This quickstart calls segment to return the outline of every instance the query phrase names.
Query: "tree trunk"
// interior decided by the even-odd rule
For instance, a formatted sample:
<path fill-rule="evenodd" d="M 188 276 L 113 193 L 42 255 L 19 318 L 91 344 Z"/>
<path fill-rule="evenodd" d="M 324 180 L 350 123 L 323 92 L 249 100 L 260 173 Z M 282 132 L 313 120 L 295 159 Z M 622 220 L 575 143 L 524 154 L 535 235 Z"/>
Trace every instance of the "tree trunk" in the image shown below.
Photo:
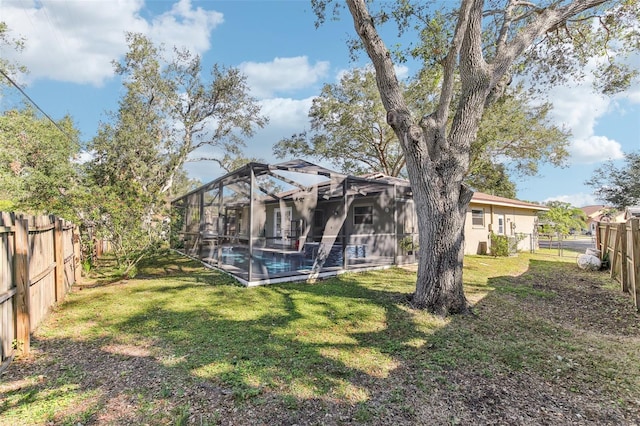
<path fill-rule="evenodd" d="M 460 115 L 453 121 L 451 138 L 446 137 L 448 102 L 440 113 L 430 117 L 417 125 L 409 112 L 396 77 L 390 55 L 376 31 L 364 0 L 349 0 L 347 4 L 354 19 L 354 25 L 376 70 L 376 79 L 383 103 L 387 112 L 387 122 L 394 130 L 402 145 L 417 211 L 420 242 L 420 254 L 416 289 L 412 302 L 415 307 L 428 310 L 436 314 L 443 315 L 467 312 L 468 306 L 463 289 L 462 271 L 464 250 L 464 236 L 463 232 L 466 209 L 473 193 L 462 184 L 469 162 L 469 146 L 477 130 L 477 120 L 482 110 Z M 457 36 L 453 48 L 454 56 L 462 43 L 462 36 Z M 457 26 L 461 35 L 467 27 L 467 20 Z M 452 97 L 447 85 L 442 97 Z M 464 9 L 470 9 L 472 2 L 468 0 Z M 487 87 L 485 74 L 479 77 Z M 480 98 L 475 94 L 468 94 L 467 98 Z"/>
<path fill-rule="evenodd" d="M 456 28 L 450 40 L 447 54 L 441 61 L 443 77 L 438 105 L 433 113 L 418 120 L 412 118 L 396 76 L 390 53 L 378 33 L 367 7 L 367 0 L 346 0 L 355 28 L 376 71 L 376 82 L 387 113 L 387 121 L 398 137 L 403 149 L 418 216 L 420 256 L 416 290 L 413 297 L 413 305 L 443 315 L 466 312 L 468 307 L 463 290 L 462 272 L 464 248 L 464 221 L 472 192 L 463 185 L 463 180 L 469 169 L 470 147 L 476 136 L 485 106 L 500 96 L 503 79 L 516 58 L 549 29 L 557 28 L 569 18 L 605 2 L 607 0 L 576 0 L 561 7 L 557 5 L 536 11 L 536 16 L 507 43 L 506 35 L 510 25 L 520 19 L 507 13 L 502 30 L 505 37 L 500 37 L 496 53 L 490 64 L 485 61 L 482 48 L 484 0 L 461 0 L 457 13 Z M 457 72 L 461 83 L 460 92 L 454 97 L 455 83 Z M 456 96 L 458 99 L 453 119 L 449 121 L 449 113 Z"/>
<path fill-rule="evenodd" d="M 417 212 L 420 241 L 420 253 L 416 289 L 412 299 L 412 305 L 421 309 L 426 309 L 435 314 L 445 316 L 449 314 L 464 313 L 468 311 L 468 305 L 463 289 L 464 226 L 466 211 L 472 192 L 461 186 L 457 191 L 454 187 L 448 192 L 435 192 L 423 182 L 413 182 L 412 187 Z"/>

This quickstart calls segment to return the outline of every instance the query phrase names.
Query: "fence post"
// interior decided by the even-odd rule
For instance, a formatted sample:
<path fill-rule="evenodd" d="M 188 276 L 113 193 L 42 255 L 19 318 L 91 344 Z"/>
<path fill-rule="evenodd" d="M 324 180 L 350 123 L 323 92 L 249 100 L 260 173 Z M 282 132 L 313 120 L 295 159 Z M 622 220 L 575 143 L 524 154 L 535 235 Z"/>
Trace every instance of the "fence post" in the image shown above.
<path fill-rule="evenodd" d="M 51 216 L 55 222 L 54 235 L 54 253 L 56 266 L 55 267 L 55 298 L 56 302 L 61 302 L 64 298 L 65 293 L 64 276 L 64 255 L 63 232 L 62 220 Z"/>
<path fill-rule="evenodd" d="M 627 264 L 628 264 L 627 254 L 627 226 L 626 222 L 618 224 L 618 231 L 620 234 L 619 243 L 620 241 L 620 265 L 621 269 L 620 274 L 621 284 L 621 288 L 624 293 L 629 292 L 629 284 Z"/>
<path fill-rule="evenodd" d="M 604 260 L 605 256 L 609 257 L 609 261 L 611 261 L 610 257 L 608 254 L 609 239 L 610 225 L 611 224 L 607 223 L 604 230 L 604 235 L 601 241 L 602 248 L 601 251 L 601 255 Z"/>
<path fill-rule="evenodd" d="M 639 266 L 640 258 L 640 246 L 639 223 L 640 219 L 630 219 L 631 227 L 632 251 L 632 276 L 630 281 L 631 285 L 629 289 L 636 308 L 640 312 L 640 264 Z"/>
<path fill-rule="evenodd" d="M 81 255 L 80 232 L 78 226 L 74 226 L 73 231 L 73 235 L 72 239 L 74 248 L 74 283 L 79 283 L 81 278 L 82 265 L 81 264 Z"/>
<path fill-rule="evenodd" d="M 610 278 L 615 280 L 618 275 L 618 268 L 621 263 L 621 254 L 620 250 L 621 242 L 621 226 L 619 226 L 624 224 L 617 224 L 615 227 L 615 237 L 614 242 L 612 248 L 612 253 L 610 257 Z"/>
<path fill-rule="evenodd" d="M 29 353 L 30 349 L 30 289 L 29 266 L 29 251 L 28 220 L 21 216 L 17 216 L 15 222 L 15 234 L 14 232 L 15 244 L 14 269 L 16 290 L 16 340 L 18 344 L 18 348 L 25 354 Z"/>
<path fill-rule="evenodd" d="M 95 246 L 96 259 L 102 257 L 102 239 L 98 240 L 97 237 L 94 242 Z"/>

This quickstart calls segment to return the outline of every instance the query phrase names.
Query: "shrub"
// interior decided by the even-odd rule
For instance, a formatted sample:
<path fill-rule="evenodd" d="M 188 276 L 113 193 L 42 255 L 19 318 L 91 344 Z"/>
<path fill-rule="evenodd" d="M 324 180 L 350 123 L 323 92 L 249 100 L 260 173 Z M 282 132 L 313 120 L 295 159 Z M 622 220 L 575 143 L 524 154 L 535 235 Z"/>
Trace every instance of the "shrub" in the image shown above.
<path fill-rule="evenodd" d="M 508 256 L 510 252 L 509 247 L 509 238 L 504 235 L 498 235 L 491 232 L 491 244 L 490 251 L 491 255 L 495 257 L 502 256 Z"/>
<path fill-rule="evenodd" d="M 528 236 L 522 233 L 519 233 L 513 236 L 499 235 L 491 233 L 491 247 L 490 249 L 491 255 L 495 257 L 500 256 L 508 256 L 511 254 L 516 254 L 518 250 L 518 243 Z"/>

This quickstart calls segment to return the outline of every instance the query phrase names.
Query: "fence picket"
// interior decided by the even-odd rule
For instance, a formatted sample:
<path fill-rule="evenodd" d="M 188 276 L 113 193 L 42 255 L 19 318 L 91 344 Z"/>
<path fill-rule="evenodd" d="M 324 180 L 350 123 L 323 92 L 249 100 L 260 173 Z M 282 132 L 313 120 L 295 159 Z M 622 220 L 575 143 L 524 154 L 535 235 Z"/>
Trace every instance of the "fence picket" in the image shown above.
<path fill-rule="evenodd" d="M 15 241 L 14 268 L 14 281 L 16 289 L 16 340 L 21 343 L 21 349 L 27 354 L 30 349 L 30 295 L 29 264 L 29 246 L 28 231 L 29 221 L 22 216 L 15 220 L 15 231 L 14 235 Z"/>
<path fill-rule="evenodd" d="M 610 278 L 615 279 L 619 276 L 618 271 L 619 266 L 621 257 L 619 253 L 619 249 L 621 236 L 620 227 L 616 227 L 614 242 L 612 249 L 612 253 L 610 257 L 610 263 L 611 267 L 610 272 Z"/>
<path fill-rule="evenodd" d="M 55 221 L 54 236 L 54 245 L 55 271 L 55 301 L 60 302 L 63 300 L 65 292 L 64 275 L 64 258 L 65 256 L 63 244 L 63 233 L 62 220 L 57 218 L 51 218 Z"/>
<path fill-rule="evenodd" d="M 631 225 L 630 236 L 632 243 L 632 256 L 631 262 L 632 266 L 631 271 L 631 278 L 629 284 L 629 290 L 633 298 L 636 307 L 640 312 L 640 238 L 639 223 L 640 219 L 630 219 Z"/>
<path fill-rule="evenodd" d="M 633 218 L 624 223 L 616 224 L 613 226 L 609 223 L 600 223 L 596 230 L 596 240 L 601 253 L 602 260 L 609 255 L 611 269 L 610 274 L 611 278 L 620 282 L 622 291 L 628 293 L 632 296 L 633 302 L 637 310 L 640 311 L 640 227 L 640 218 Z"/>
<path fill-rule="evenodd" d="M 618 226 L 618 232 L 620 235 L 619 247 L 620 253 L 620 262 L 621 284 L 621 288 L 622 292 L 629 293 L 628 266 L 628 261 L 627 238 L 628 238 L 627 231 L 627 223 L 620 223 Z"/>
<path fill-rule="evenodd" d="M 14 345 L 24 353 L 28 353 L 30 349 L 30 334 L 48 314 L 54 304 L 63 300 L 64 296 L 80 278 L 80 247 L 77 227 L 54 216 L 18 216 L 13 213 L 0 212 L 0 370 L 7 367 L 13 356 Z"/>

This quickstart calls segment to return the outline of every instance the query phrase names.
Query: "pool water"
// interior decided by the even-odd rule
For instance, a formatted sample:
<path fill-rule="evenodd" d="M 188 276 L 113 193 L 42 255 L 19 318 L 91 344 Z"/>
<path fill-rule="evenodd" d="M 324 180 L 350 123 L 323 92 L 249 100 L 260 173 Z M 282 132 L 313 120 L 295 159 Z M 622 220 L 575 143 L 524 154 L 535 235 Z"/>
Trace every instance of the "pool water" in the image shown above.
<path fill-rule="evenodd" d="M 253 270 L 257 272 L 261 271 L 270 275 L 286 272 L 294 272 L 308 268 L 313 264 L 307 265 L 305 261 L 301 261 L 301 256 L 280 256 L 270 253 L 265 253 L 255 252 L 253 258 Z M 229 252 L 223 252 L 221 260 L 223 265 L 230 265 L 246 271 L 248 268 L 248 251 L 231 251 Z"/>
<path fill-rule="evenodd" d="M 257 273 L 264 273 L 269 275 L 278 274 L 289 272 L 296 272 L 309 270 L 313 267 L 315 256 L 312 257 L 312 253 L 304 251 L 291 253 L 292 252 L 269 252 L 256 249 L 253 256 L 253 260 L 252 269 Z M 227 265 L 235 267 L 245 271 L 248 271 L 248 252 L 246 249 L 234 247 L 225 247 L 222 252 L 221 262 L 223 266 Z M 340 247 L 332 249 L 330 255 L 324 263 L 323 267 L 337 267 L 342 266 L 342 257 Z M 340 255 L 336 254 L 340 251 Z"/>
<path fill-rule="evenodd" d="M 328 244 L 311 242 L 305 244 L 303 248 L 299 251 L 278 250 L 273 248 L 255 247 L 252 259 L 252 273 L 263 278 L 292 275 L 299 273 L 310 273 L 314 267 L 314 263 L 320 256 L 324 257 L 324 262 L 322 262 L 321 271 L 333 270 L 344 267 L 343 245 L 336 243 L 329 248 Z M 231 273 L 243 276 L 248 273 L 248 246 L 227 246 L 222 248 L 219 266 Z M 349 244 L 346 248 L 346 255 L 349 262 L 349 267 L 362 267 L 364 259 L 370 263 L 373 259 L 369 255 L 369 251 L 367 246 L 363 244 Z M 212 264 L 217 264 L 218 250 L 212 250 L 210 259 Z"/>

